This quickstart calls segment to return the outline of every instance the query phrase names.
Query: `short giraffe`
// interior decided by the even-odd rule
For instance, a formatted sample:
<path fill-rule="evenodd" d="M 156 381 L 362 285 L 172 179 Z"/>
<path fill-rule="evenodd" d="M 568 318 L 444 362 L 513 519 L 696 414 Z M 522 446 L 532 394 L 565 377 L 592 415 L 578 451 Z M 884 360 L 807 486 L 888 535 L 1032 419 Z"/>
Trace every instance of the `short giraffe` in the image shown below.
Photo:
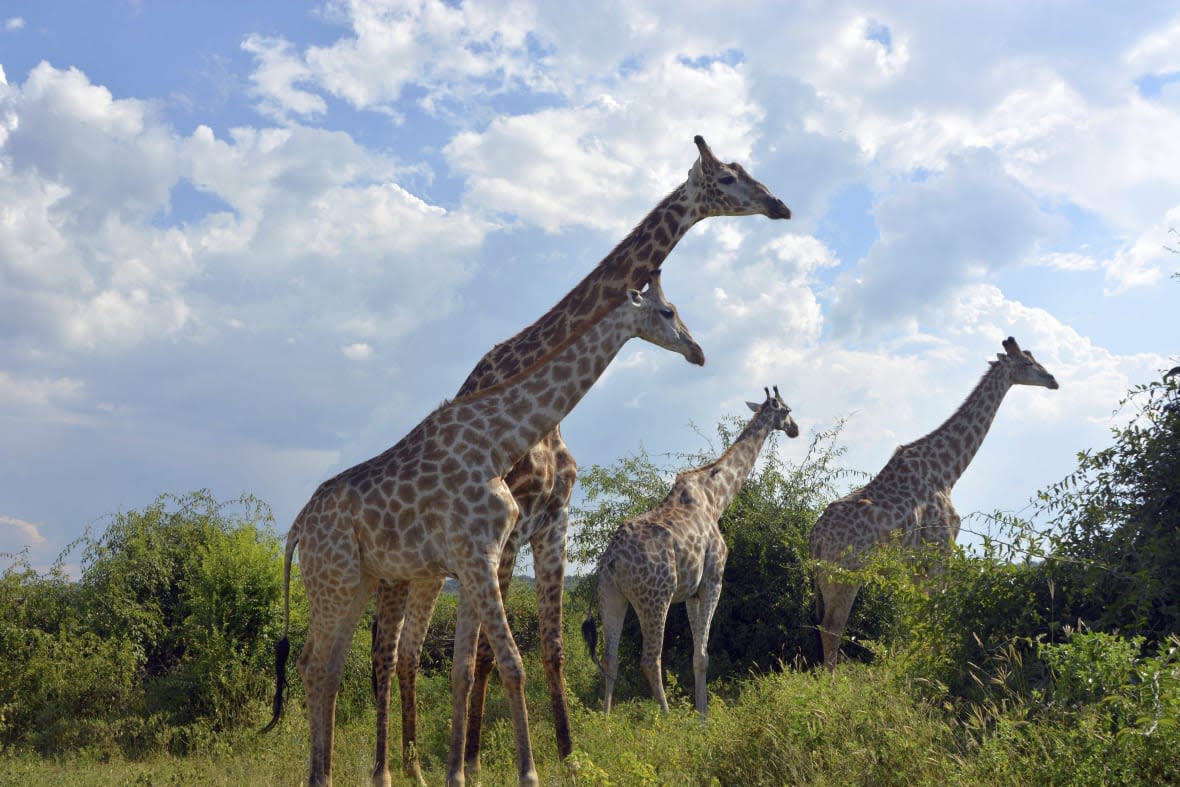
<path fill-rule="evenodd" d="M 700 155 L 683 183 L 664 198 L 580 283 L 536 322 L 486 353 L 461 387 L 458 396 L 473 394 L 521 372 L 576 332 L 623 288 L 641 289 L 689 229 L 704 218 L 723 216 L 763 215 L 773 219 L 790 219 L 790 209 L 738 164 L 719 161 L 699 134 L 693 139 Z M 565 758 L 572 750 L 563 671 L 562 610 L 568 507 L 578 468 L 557 426 L 519 460 L 505 479 L 521 511 L 517 526 L 502 552 L 501 593 L 506 592 L 519 547 L 528 542 L 533 551 L 542 657 L 548 683 L 559 757 Z M 408 774 L 418 769 L 412 758 L 416 745 L 415 690 L 411 670 L 416 670 L 418 651 L 413 648 L 398 650 L 399 636 L 424 637 L 428 621 L 415 620 L 415 615 L 429 615 L 434 605 L 427 589 L 418 589 L 406 615 L 406 632 L 392 613 L 401 609 L 407 589 L 379 585 L 373 641 L 373 671 L 377 710 L 377 762 L 386 769 L 390 683 L 396 660 L 402 707 L 403 768 Z M 471 702 L 465 755 L 469 772 L 479 771 L 480 735 L 487 682 L 494 663 L 492 650 L 481 636 Z"/>
<path fill-rule="evenodd" d="M 830 504 L 816 522 L 809 537 L 811 558 L 849 571 L 862 566 L 864 557 L 878 545 L 900 535 L 900 545 L 910 550 L 926 544 L 947 550 L 958 536 L 960 519 L 951 502 L 951 490 L 977 453 L 1009 388 L 1014 385 L 1038 386 L 1053 389 L 1060 387 L 1054 377 L 1010 336 L 1002 344 L 1004 350 L 955 413 L 937 429 L 916 441 L 899 447 L 885 466 L 867 485 Z M 822 565 L 816 566 L 817 606 L 822 606 L 821 639 L 825 665 L 835 671 L 841 640 L 859 585 L 841 579 Z"/>
<path fill-rule="evenodd" d="M 663 685 L 661 654 L 667 617 L 671 604 L 685 601 L 693 637 L 693 662 L 696 708 L 703 717 L 706 713 L 707 647 L 711 624 L 721 593 L 727 550 L 718 522 L 751 473 L 766 438 L 776 429 L 793 438 L 800 432 L 776 388 L 762 404 L 747 403 L 756 413 L 733 444 L 715 462 L 679 474 L 665 499 L 656 508 L 621 525 L 599 559 L 597 569 L 597 594 L 604 635 L 604 655 L 600 663 L 596 655 L 596 632 L 591 611 L 582 628 L 591 656 L 605 677 L 604 711 L 609 714 L 618 667 L 618 647 L 629 602 L 636 609 L 643 635 L 642 667 L 661 710 L 669 711 Z"/>
<path fill-rule="evenodd" d="M 297 662 L 308 701 L 311 734 L 310 785 L 330 785 L 334 708 L 344 660 L 358 620 L 379 581 L 429 587 L 446 574 L 457 578 L 461 587 L 454 647 L 452 729 L 447 784 L 462 785 L 467 698 L 472 685 L 477 638 L 482 626 L 492 644 L 511 710 L 521 785 L 538 784 L 528 731 L 522 662 L 507 623 L 497 575 L 502 547 L 512 531 L 519 510 L 504 479 L 512 465 L 570 412 L 628 340 L 636 336 L 680 354 L 693 364 L 704 364 L 704 354 L 657 286 L 645 293 L 619 291 L 614 303 L 558 348 L 524 372 L 494 387 L 442 404 L 393 447 L 323 483 L 301 511 L 288 534 L 284 570 L 285 598 L 289 593 L 291 559 L 297 545 L 309 609 L 308 637 Z M 274 724 L 281 713 L 287 637 L 278 644 Z M 389 771 L 374 774 L 375 781 L 387 780 Z"/>

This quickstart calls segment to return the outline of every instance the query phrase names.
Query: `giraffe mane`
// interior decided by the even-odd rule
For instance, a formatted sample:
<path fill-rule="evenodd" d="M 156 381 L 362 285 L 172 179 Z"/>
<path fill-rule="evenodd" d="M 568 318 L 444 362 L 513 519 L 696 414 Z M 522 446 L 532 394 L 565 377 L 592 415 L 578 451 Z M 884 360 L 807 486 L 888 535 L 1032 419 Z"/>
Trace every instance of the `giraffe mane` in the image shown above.
<path fill-rule="evenodd" d="M 533 363 L 509 377 L 501 380 L 494 384 L 474 391 L 464 395 L 457 396 L 450 400 L 448 404 L 463 404 L 471 402 L 500 391 L 517 383 L 543 364 L 547 363 L 579 339 L 619 306 L 618 302 L 601 308 L 592 315 L 579 330 L 571 334 L 541 356 Z"/>

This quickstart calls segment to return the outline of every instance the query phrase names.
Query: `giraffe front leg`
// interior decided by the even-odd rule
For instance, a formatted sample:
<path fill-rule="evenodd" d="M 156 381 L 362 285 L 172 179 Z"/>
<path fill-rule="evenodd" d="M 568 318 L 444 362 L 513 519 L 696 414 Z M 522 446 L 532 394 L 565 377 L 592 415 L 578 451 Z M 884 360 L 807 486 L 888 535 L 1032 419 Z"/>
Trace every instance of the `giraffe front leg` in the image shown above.
<path fill-rule="evenodd" d="M 524 787 L 534 787 L 539 783 L 531 750 L 524 690 L 524 672 L 523 663 L 510 631 L 498 585 L 494 577 L 494 564 L 490 559 L 485 566 L 460 572 L 461 594 L 460 613 L 479 616 L 478 624 L 466 620 L 457 622 L 455 665 L 453 672 L 455 687 L 452 735 L 451 772 L 458 773 L 460 747 L 466 735 L 465 702 L 472 680 L 475 637 L 480 628 L 485 631 L 494 651 L 502 683 L 512 716 L 517 754 L 519 783 Z M 464 640 L 460 639 L 460 630 L 464 632 Z M 461 655 L 460 644 L 466 649 Z M 461 666 L 460 657 L 467 659 Z M 471 601 L 464 605 L 463 597 Z"/>
<path fill-rule="evenodd" d="M 376 599 L 376 613 L 373 624 L 371 654 L 371 674 L 376 707 L 376 747 L 372 782 L 375 787 L 391 787 L 392 781 L 388 763 L 388 737 L 390 693 L 394 662 L 403 621 L 409 584 L 403 581 L 391 582 L 380 581 L 377 586 Z"/>
<path fill-rule="evenodd" d="M 473 596 L 482 589 L 474 587 L 472 582 L 460 577 L 460 595 L 456 618 L 452 671 L 452 726 L 448 762 L 447 787 L 463 787 L 465 780 L 463 759 L 467 722 L 467 706 L 473 679 L 475 650 L 480 629 Z"/>
<path fill-rule="evenodd" d="M 477 777 L 481 769 L 479 753 L 481 746 L 482 727 L 489 677 L 495 665 L 495 655 L 487 636 L 481 631 L 476 652 L 474 677 L 469 700 L 467 716 L 468 725 L 464 751 L 465 771 L 472 778 Z M 505 597 L 515 565 L 518 548 L 518 529 L 513 528 L 501 554 L 497 576 L 501 597 Z"/>

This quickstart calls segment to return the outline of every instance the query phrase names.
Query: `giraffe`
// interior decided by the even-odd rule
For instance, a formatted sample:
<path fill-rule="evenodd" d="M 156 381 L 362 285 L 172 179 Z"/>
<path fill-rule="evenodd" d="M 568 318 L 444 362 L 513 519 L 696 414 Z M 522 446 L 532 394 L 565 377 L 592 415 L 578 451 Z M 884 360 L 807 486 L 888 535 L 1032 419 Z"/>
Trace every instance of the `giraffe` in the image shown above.
<path fill-rule="evenodd" d="M 1002 344 L 1003 350 L 962 404 L 939 428 L 914 442 L 900 446 L 879 473 L 863 487 L 831 503 L 819 517 L 808 539 L 811 558 L 844 570 L 856 570 L 875 547 L 899 535 L 901 545 L 908 550 L 927 545 L 946 551 L 956 541 L 961 521 L 951 501 L 951 491 L 980 448 L 1006 392 L 1014 385 L 1038 386 L 1056 390 L 1059 386 L 1054 377 L 1027 351 L 1022 351 L 1015 339 L 1009 336 Z M 823 610 L 820 631 L 825 666 L 835 671 L 840 643 L 859 586 L 820 565 L 816 568 L 817 606 Z"/>
<path fill-rule="evenodd" d="M 707 645 L 711 624 L 720 596 L 728 549 L 717 523 L 749 476 L 766 438 L 775 429 L 795 438 L 800 432 L 776 386 L 762 404 L 746 403 L 756 413 L 732 445 L 711 464 L 679 474 L 664 500 L 655 508 L 619 526 L 597 564 L 597 592 L 604 639 L 604 653 L 601 663 L 595 654 L 597 637 L 592 610 L 583 623 L 583 634 L 593 660 L 605 677 L 604 711 L 609 714 L 618 667 L 618 648 L 628 604 L 634 605 L 642 629 L 643 643 L 642 666 L 656 701 L 665 713 L 669 710 L 663 686 L 661 655 L 666 620 L 671 604 L 685 601 L 693 637 L 693 665 L 695 684 L 695 707 L 703 718 L 706 714 Z"/>
<path fill-rule="evenodd" d="M 724 163 L 716 158 L 702 136 L 693 138 L 699 154 L 685 181 L 665 197 L 587 276 L 536 322 L 485 354 L 458 391 L 459 396 L 470 395 L 518 374 L 577 331 L 622 289 L 641 289 L 689 229 L 705 217 L 763 215 L 771 219 L 790 219 L 790 209 L 737 163 Z M 521 511 L 516 528 L 503 549 L 500 569 L 501 591 L 506 592 L 519 547 L 527 542 L 533 551 L 542 659 L 548 684 L 559 756 L 565 758 L 572 750 L 563 672 L 562 603 L 569 501 L 576 478 L 577 465 L 556 426 L 517 462 L 505 479 Z M 428 591 L 419 588 L 417 602 L 405 607 L 406 587 L 391 587 L 379 582 L 372 648 L 373 678 L 377 710 L 377 762 L 386 763 L 388 711 L 392 675 L 396 664 L 402 705 L 403 769 L 409 774 L 419 768 L 411 759 L 416 748 L 416 694 L 414 678 L 420 647 L 397 647 L 424 637 L 434 603 L 426 598 Z M 495 660 L 486 637 L 481 637 L 468 717 L 470 721 L 465 755 L 468 772 L 478 772 L 481 726 L 488 679 Z M 405 609 L 406 630 L 402 632 L 399 611 Z"/>
<path fill-rule="evenodd" d="M 538 784 L 529 738 L 521 658 L 508 627 L 497 575 L 501 550 L 515 523 L 518 507 L 504 479 L 513 464 L 574 407 L 629 339 L 638 336 L 702 366 L 705 356 L 654 279 L 645 295 L 630 289 L 580 331 L 524 372 L 475 394 L 443 403 L 390 449 L 324 482 L 297 516 L 288 535 L 284 562 L 285 632 L 276 649 L 276 688 L 272 726 L 281 715 L 289 617 L 290 566 L 295 547 L 300 549 L 300 566 L 309 605 L 309 629 L 297 665 L 304 683 L 310 717 L 311 747 L 309 785 L 330 785 L 334 707 L 345 656 L 357 621 L 379 581 L 405 584 L 416 602 L 446 574 L 457 578 L 461 587 L 454 644 L 452 729 L 447 784 L 463 785 L 462 750 L 466 732 L 466 703 L 472 682 L 476 641 L 482 626 L 491 642 L 511 709 L 521 785 Z M 374 781 L 385 781 L 387 773 L 374 773 Z"/>

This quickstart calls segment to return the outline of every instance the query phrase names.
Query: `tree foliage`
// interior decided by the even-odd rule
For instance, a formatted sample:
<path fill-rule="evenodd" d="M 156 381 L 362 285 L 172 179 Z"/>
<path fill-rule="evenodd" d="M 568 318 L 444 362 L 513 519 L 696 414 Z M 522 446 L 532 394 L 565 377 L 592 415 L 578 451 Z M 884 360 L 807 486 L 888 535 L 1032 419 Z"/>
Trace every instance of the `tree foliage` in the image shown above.
<path fill-rule="evenodd" d="M 269 509 L 252 496 L 221 504 L 204 491 L 181 497 L 163 495 L 144 510 L 113 515 L 102 535 L 80 538 L 47 575 L 40 575 L 20 556 L 0 577 L 0 741 L 48 752 L 79 746 L 138 748 L 162 745 L 184 750 L 193 739 L 254 721 L 268 681 L 270 650 L 276 631 L 280 584 L 278 538 L 270 529 Z M 73 548 L 81 552 L 81 578 L 73 582 L 61 566 Z"/>
<path fill-rule="evenodd" d="M 1053 560 L 1048 569 L 1055 582 L 1066 622 L 1079 618 L 1095 629 L 1141 634 L 1154 643 L 1180 630 L 1180 573 L 1177 569 L 1177 557 L 1180 553 L 1180 375 L 1173 374 L 1132 389 L 1120 405 L 1137 409 L 1129 424 L 1113 430 L 1113 444 L 1101 450 L 1080 452 L 1077 470 L 1039 495 L 1041 511 L 1051 519 Z"/>

